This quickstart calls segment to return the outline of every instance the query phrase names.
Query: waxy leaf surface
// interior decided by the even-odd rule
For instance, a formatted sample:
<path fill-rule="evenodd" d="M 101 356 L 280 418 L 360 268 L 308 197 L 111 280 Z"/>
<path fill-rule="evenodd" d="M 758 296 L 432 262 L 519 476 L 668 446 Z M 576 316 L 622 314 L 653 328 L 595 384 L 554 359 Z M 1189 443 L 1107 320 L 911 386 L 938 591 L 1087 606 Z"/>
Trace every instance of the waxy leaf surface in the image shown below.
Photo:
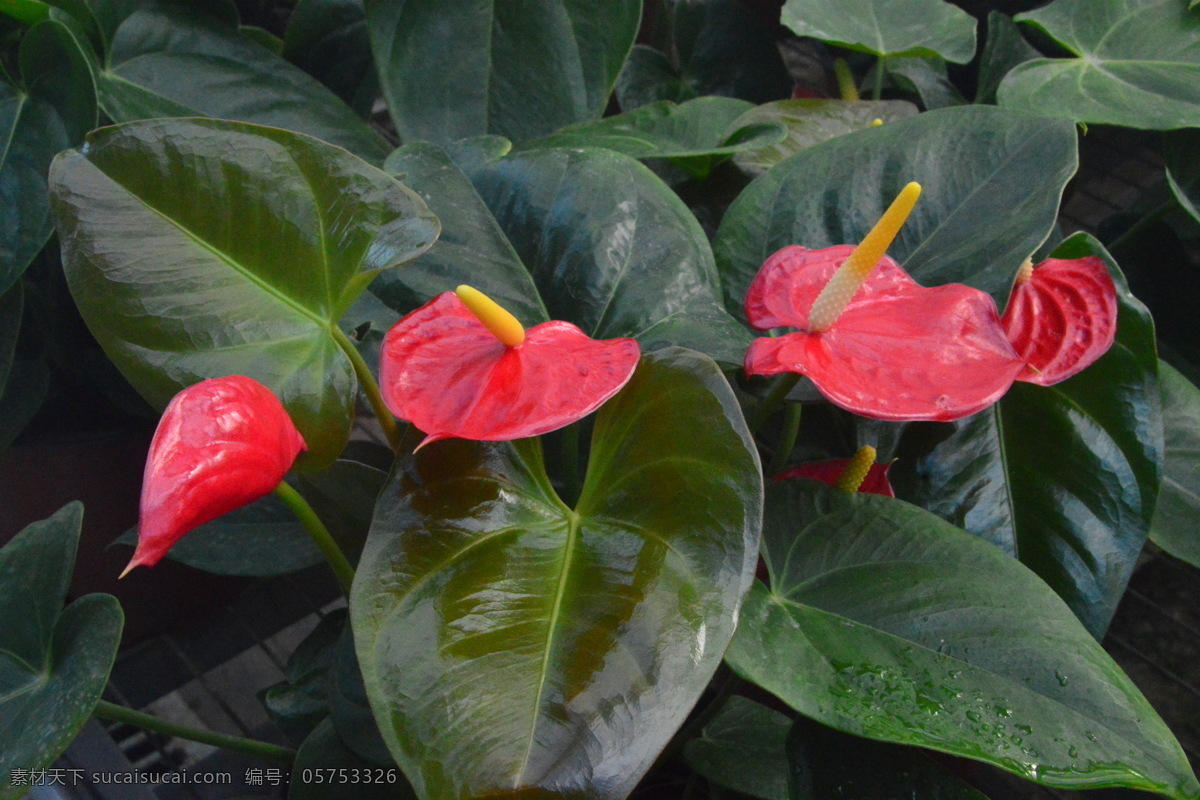
<path fill-rule="evenodd" d="M 1031 24 L 1066 48 L 1074 57 L 1030 60 L 1015 67 L 1002 81 L 997 92 L 1001 106 L 1084 122 L 1158 130 L 1200 126 L 1200 19 L 1179 0 L 1056 0 L 1048 6 L 1016 16 L 1017 21 Z"/>
<path fill-rule="evenodd" d="M 0 294 L 15 283 L 45 244 L 53 230 L 50 218 L 46 176 L 55 153 L 79 141 L 96 123 L 95 87 L 85 56 L 67 28 L 58 22 L 50 20 L 33 25 L 23 36 L 20 52 L 24 89 L 8 84 L 0 70 Z"/>
<path fill-rule="evenodd" d="M 48 519 L 28 526 L 0 551 L 0 658 L 0 777 L 0 800 L 14 800 L 30 791 L 27 782 L 14 780 L 13 771 L 46 769 L 65 750 L 91 715 L 107 683 L 121 635 L 123 617 L 119 602 L 110 595 L 89 594 L 62 608 L 72 576 L 83 513 L 82 504 L 68 505 Z"/>
<path fill-rule="evenodd" d="M 975 20 L 963 10 L 943 0 L 846 0 L 833 4 L 819 0 L 786 0 L 780 21 L 798 35 L 816 38 L 878 56 L 907 55 L 927 57 L 938 56 L 955 63 L 966 63 L 975 53 Z"/>
<path fill-rule="evenodd" d="M 780 122 L 788 132 L 786 138 L 777 144 L 755 148 L 751 151 L 737 154 L 734 158 L 736 164 L 748 172 L 759 174 L 788 158 L 808 148 L 843 135 L 872 127 L 877 118 L 885 124 L 919 113 L 917 107 L 904 100 L 874 101 L 865 100 L 855 101 L 808 99 L 778 100 L 752 108 L 736 120 L 735 125 L 744 126 Z"/>
<path fill-rule="evenodd" d="M 367 26 L 384 94 L 402 141 L 444 144 L 480 134 L 497 134 L 516 141 L 545 136 L 566 125 L 600 117 L 636 35 L 641 16 L 642 0 L 609 0 L 602 4 L 577 0 L 444 0 L 434 3 L 417 0 L 365 0 Z"/>
<path fill-rule="evenodd" d="M 739 118 L 755 107 L 750 103 L 732 98 L 710 96 L 694 99 L 678 105 L 665 101 L 651 104 L 623 114 L 566 128 L 544 139 L 533 142 L 528 146 L 585 147 L 603 147 L 637 158 L 667 158 L 696 178 L 705 178 L 715 165 L 732 155 L 778 144 L 786 135 L 785 129 L 776 123 L 738 123 Z"/>
<path fill-rule="evenodd" d="M 282 56 L 317 79 L 363 117 L 369 117 L 380 90 L 369 43 L 362 0 L 299 0 L 290 14 L 283 41 Z"/>
<path fill-rule="evenodd" d="M 961 282 L 984 291 L 1003 304 L 1020 264 L 1035 251 L 1053 227 L 1062 190 L 1076 168 L 1076 137 L 1072 124 L 980 106 L 941 109 L 844 136 L 809 149 L 777 165 L 746 188 L 726 213 L 713 245 L 728 308 L 740 318 L 743 297 L 765 259 L 783 247 L 795 244 L 812 249 L 859 242 L 906 183 L 917 180 L 923 187 L 922 196 L 888 252 L 922 286 Z"/>
<path fill-rule="evenodd" d="M 986 39 L 980 61 L 978 82 L 975 103 L 996 103 L 996 94 L 999 86 L 1006 75 L 1019 65 L 1041 57 L 1041 53 L 1023 39 L 1019 25 L 1008 15 L 997 11 L 990 11 L 987 18 Z"/>
<path fill-rule="evenodd" d="M 141 5 L 123 17 L 113 31 L 104 63 L 97 76 L 102 109 L 117 123 L 159 117 L 217 117 L 282 128 L 313 136 L 344 148 L 373 163 L 380 163 L 388 151 L 387 143 L 334 94 L 297 67 L 240 33 L 234 20 L 230 22 L 201 7 L 155 0 Z"/>
<path fill-rule="evenodd" d="M 358 654 L 372 708 L 392 753 L 423 798 L 499 795 L 624 798 L 679 726 L 713 674 L 730 636 L 757 558 L 761 481 L 755 450 L 733 394 L 713 362 L 680 348 L 647 354 L 632 380 L 596 417 L 586 480 L 577 506 L 570 510 L 556 495 L 543 468 L 539 439 L 494 444 L 454 440 L 434 443 L 399 464 L 379 502 L 350 603 Z"/>
<path fill-rule="evenodd" d="M 635 338 L 645 350 L 671 343 L 699 350 L 724 363 L 739 364 L 750 338 L 721 305 L 719 284 L 708 241 L 692 213 L 650 170 L 629 157 L 601 149 L 538 149 L 466 165 L 469 181 L 445 152 L 427 145 L 411 145 L 390 156 L 386 167 L 424 197 L 445 224 L 442 239 L 410 268 L 385 275 L 372 289 L 385 301 L 404 313 L 463 282 L 480 289 L 514 314 L 527 327 L 548 319 L 570 321 L 594 339 Z"/>
<path fill-rule="evenodd" d="M 772 585 L 754 582 L 727 658 L 733 668 L 810 718 L 848 733 L 891 742 L 916 745 L 987 762 L 1045 784 L 1065 788 L 1123 786 L 1157 792 L 1182 800 L 1196 796 L 1200 789 L 1179 744 L 1140 692 L 1052 592 L 1034 574 L 996 548 L 907 503 L 873 495 L 843 493 L 812 481 L 770 484 L 767 488 L 763 551 Z"/>
<path fill-rule="evenodd" d="M 344 348 L 351 346 L 337 326 L 339 317 L 378 273 L 423 253 L 437 237 L 438 222 L 418 198 L 389 176 L 340 149 L 299 134 L 222 120 L 150 120 L 105 129 L 92 135 L 81 151 L 67 151 L 56 160 L 51 175 L 54 214 L 62 240 L 67 279 L 84 319 L 117 367 L 151 404 L 161 409 L 177 391 L 202 379 L 240 373 L 260 381 L 279 396 L 310 448 L 300 462 L 312 468 L 330 463 L 345 446 L 358 385 Z"/>
<path fill-rule="evenodd" d="M 1163 407 L 1164 451 L 1163 478 L 1150 530 L 1152 541 L 1174 556 L 1200 568 L 1200 534 L 1195 523 L 1200 511 L 1200 389 L 1167 363 L 1159 361 L 1159 374 Z"/>
<path fill-rule="evenodd" d="M 994 543 L 1023 562 L 1053 588 L 1098 638 L 1106 630 L 1145 541 L 1161 479 L 1162 425 L 1153 324 L 1146 308 L 1131 295 L 1110 257 L 1094 239 L 1079 233 L 1053 251 L 1056 258 L 1100 257 L 1108 265 L 1118 289 L 1119 307 L 1116 342 L 1104 356 L 1075 377 L 1049 388 L 1018 382 L 995 407 L 958 422 L 951 431 L 909 428 L 891 477 L 899 495 Z"/>
<path fill-rule="evenodd" d="M 687 743 L 683 753 L 688 765 L 709 781 L 743 794 L 767 800 L 789 800 L 789 766 L 786 743 L 793 721 L 785 714 L 768 708 L 740 695 L 732 695 L 698 736 Z"/>

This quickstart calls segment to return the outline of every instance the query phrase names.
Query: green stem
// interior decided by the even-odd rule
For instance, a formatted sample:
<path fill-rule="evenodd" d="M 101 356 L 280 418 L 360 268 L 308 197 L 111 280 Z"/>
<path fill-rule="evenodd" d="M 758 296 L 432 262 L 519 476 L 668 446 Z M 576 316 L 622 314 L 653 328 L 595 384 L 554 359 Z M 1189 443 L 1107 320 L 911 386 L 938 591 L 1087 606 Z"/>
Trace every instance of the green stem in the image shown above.
<path fill-rule="evenodd" d="M 354 570 L 336 542 L 315 512 L 299 492 L 285 482 L 281 482 L 273 491 L 290 509 L 303 525 L 316 545 L 330 565 L 344 592 L 348 597 L 355 575 Z"/>
<path fill-rule="evenodd" d="M 755 433 L 762 425 L 777 409 L 784 401 L 786 397 L 797 384 L 802 376 L 794 373 L 788 373 L 778 377 L 773 386 L 764 399 L 755 407 L 747 418 L 747 423 L 751 433 Z"/>
<path fill-rule="evenodd" d="M 398 452 L 401 442 L 401 434 L 395 418 L 384 402 L 379 386 L 360 352 L 340 328 L 334 325 L 331 329 L 335 340 L 351 362 L 360 387 L 366 396 L 393 450 Z"/>
<path fill-rule="evenodd" d="M 800 426 L 802 407 L 800 403 L 793 403 L 787 407 L 785 420 L 778 447 L 773 456 L 767 471 L 768 476 L 775 475 L 782 471 L 787 464 L 790 455 L 795 446 Z"/>
<path fill-rule="evenodd" d="M 839 90 L 840 98 L 845 101 L 858 101 L 860 98 L 854 78 L 848 64 L 844 58 L 839 58 L 834 61 L 834 70 Z"/>
<path fill-rule="evenodd" d="M 873 100 L 877 101 L 881 99 L 886 58 L 885 56 L 880 56 L 876 65 L 872 95 Z"/>
<path fill-rule="evenodd" d="M 210 745 L 248 755 L 290 764 L 294 761 L 297 752 L 289 748 L 251 739 L 197 729 L 174 723 L 102 700 L 97 705 L 93 713 L 98 718 L 124 723 L 173 737 Z"/>
<path fill-rule="evenodd" d="M 1139 219 L 1116 239 L 1105 247 L 1110 252 L 1114 252 L 1138 237 L 1148 226 L 1157 221 L 1178 204 L 1171 198 L 1149 212 Z"/>

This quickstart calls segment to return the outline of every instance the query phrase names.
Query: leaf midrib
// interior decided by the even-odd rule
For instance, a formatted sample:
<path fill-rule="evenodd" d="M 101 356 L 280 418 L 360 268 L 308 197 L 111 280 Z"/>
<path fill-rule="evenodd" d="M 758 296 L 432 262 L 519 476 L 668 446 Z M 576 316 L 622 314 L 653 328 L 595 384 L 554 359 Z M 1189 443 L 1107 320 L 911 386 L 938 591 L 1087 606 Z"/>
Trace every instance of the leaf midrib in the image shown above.
<path fill-rule="evenodd" d="M 231 268 L 248 281 L 275 299 L 281 304 L 307 318 L 323 329 L 336 324 L 336 320 L 330 320 L 316 313 L 289 296 L 281 292 L 230 255 L 212 245 L 179 221 L 161 211 L 145 199 L 131 190 L 114 177 L 106 172 L 89 159 L 89 163 L 101 174 L 144 207 Z"/>

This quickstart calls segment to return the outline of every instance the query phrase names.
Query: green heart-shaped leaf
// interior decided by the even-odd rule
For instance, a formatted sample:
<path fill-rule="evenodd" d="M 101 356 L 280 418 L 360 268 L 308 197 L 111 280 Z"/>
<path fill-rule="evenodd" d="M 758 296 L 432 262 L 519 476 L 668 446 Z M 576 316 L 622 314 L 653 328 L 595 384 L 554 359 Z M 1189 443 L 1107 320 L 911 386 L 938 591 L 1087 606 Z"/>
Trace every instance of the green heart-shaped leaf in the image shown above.
<path fill-rule="evenodd" d="M 1148 129 L 1169 129 L 1200 126 L 1200 19 L 1178 0 L 1056 0 L 1048 6 L 1016 16 L 1017 21 L 1029 23 L 1070 51 L 1074 58 L 1036 59 L 1016 66 L 999 85 L 998 100 L 1002 106 L 1085 122 Z"/>
<path fill-rule="evenodd" d="M 482 796 L 492 793 L 625 798 L 694 705 L 721 659 L 757 557 L 761 478 L 756 453 L 735 398 L 715 364 L 693 352 L 671 348 L 646 355 L 629 384 L 600 410 L 595 423 L 586 482 L 574 510 L 557 498 L 543 467 L 539 439 L 493 444 L 452 439 L 434 443 L 400 464 L 383 493 L 352 593 L 351 612 L 360 664 L 376 718 L 393 754 L 422 797 Z"/>
<path fill-rule="evenodd" d="M 435 4 L 386 0 L 365 0 L 366 20 L 385 98 L 402 140 L 443 144 L 480 134 L 498 134 L 517 141 L 545 136 L 566 125 L 600 117 L 638 30 L 642 0 L 609 0 L 603 4 L 565 0 L 532 3 L 507 0 L 444 0 Z"/>
<path fill-rule="evenodd" d="M 705 178 L 718 163 L 732 155 L 778 144 L 787 135 L 783 126 L 769 122 L 737 124 L 736 120 L 755 107 L 748 102 L 730 98 L 712 96 L 694 99 L 678 105 L 666 101 L 641 107 L 631 112 L 565 128 L 546 138 L 527 144 L 523 149 L 534 147 L 603 147 L 636 158 L 667 158 L 696 178 Z"/>
<path fill-rule="evenodd" d="M 528 325 L 552 318 L 573 322 L 594 338 L 635 337 L 645 349 L 674 343 L 700 350 L 722 362 L 740 364 L 749 341 L 744 329 L 721 308 L 717 275 L 708 242 L 697 221 L 680 199 L 645 167 L 631 158 L 603 150 L 539 149 L 481 162 L 471 169 L 469 180 L 445 153 L 429 145 L 409 145 L 390 156 L 386 166 L 419 192 L 447 225 L 441 241 L 408 269 L 384 276 L 372 289 L 397 310 L 405 311 L 465 282 L 492 296 Z"/>
<path fill-rule="evenodd" d="M 943 0 L 846 0 L 833 4 L 819 0 L 786 0 L 780 21 L 798 35 L 816 38 L 881 57 L 896 55 L 929 57 L 938 56 L 955 63 L 967 63 L 975 53 L 975 19 L 962 10 Z"/>
<path fill-rule="evenodd" d="M 49 20 L 33 25 L 22 38 L 20 57 L 24 90 L 7 84 L 0 69 L 0 294 L 15 283 L 47 241 L 52 231 L 45 178 L 55 153 L 79 141 L 96 123 L 95 85 L 86 59 L 71 31 L 57 21 Z"/>
<path fill-rule="evenodd" d="M 738 118 L 734 124 L 738 126 L 771 123 L 780 123 L 787 129 L 787 137 L 778 144 L 735 155 L 737 165 L 748 172 L 759 174 L 788 158 L 806 149 L 846 134 L 872 127 L 876 118 L 886 124 L 918 113 L 917 107 L 906 101 L 857 101 L 802 99 L 777 101 L 757 106 Z"/>
<path fill-rule="evenodd" d="M 1155 543 L 1174 556 L 1200 568 L 1200 539 L 1194 522 L 1200 513 L 1200 389 L 1167 363 L 1159 361 L 1159 376 L 1162 395 L 1164 443 L 1163 479 L 1149 534 Z"/>
<path fill-rule="evenodd" d="M 911 427 L 891 475 L 899 494 L 1013 554 L 1055 589 L 1094 635 L 1101 636 L 1112 618 L 1146 538 L 1162 473 L 1162 428 L 1153 322 L 1145 306 L 1130 294 L 1114 262 L 1094 238 L 1079 233 L 1053 251 L 1056 258 L 1100 257 L 1107 263 L 1118 288 L 1119 310 L 1116 342 L 1107 354 L 1074 378 L 1048 388 L 1020 382 L 993 408 L 949 425 Z M 938 440 L 931 448 L 922 440 L 926 434 Z"/>
<path fill-rule="evenodd" d="M 924 186 L 921 199 L 888 252 L 919 282 L 927 286 L 961 281 L 991 294 L 1002 303 L 1021 263 L 1035 251 L 1053 227 L 1062 190 L 1076 169 L 1077 157 L 1075 133 L 1072 124 L 980 106 L 942 109 L 840 137 L 811 148 L 777 165 L 744 190 L 727 212 L 713 244 L 729 310 L 741 319 L 744 294 L 767 256 L 793 243 L 814 249 L 860 241 L 907 182 L 916 180 Z"/>
<path fill-rule="evenodd" d="M 889 58 L 884 65 L 885 73 L 891 82 L 903 91 L 916 95 L 926 110 L 930 110 L 964 104 L 965 100 L 950 79 L 945 61 L 936 57 L 913 57 Z"/>
<path fill-rule="evenodd" d="M 336 147 L 284 130 L 216 120 L 150 120 L 104 129 L 91 135 L 84 149 L 60 154 L 51 170 L 52 207 L 62 242 L 67 281 L 85 320 L 113 362 L 150 403 L 161 409 L 180 389 L 206 378 L 240 373 L 261 381 L 280 397 L 309 446 L 302 462 L 312 469 L 333 462 L 348 437 L 357 383 L 347 352 L 352 346 L 336 325 L 342 314 L 378 273 L 425 252 L 437 236 L 438 223 L 418 197 L 384 173 Z"/>
<path fill-rule="evenodd" d="M 1180 800 L 1195 797 L 1200 788 L 1178 743 L 1147 701 L 1047 586 L 1025 567 L 992 546 L 907 503 L 874 495 L 844 493 L 813 481 L 803 480 L 768 486 L 763 550 L 772 586 L 754 583 L 727 658 L 734 669 L 809 717 L 846 732 L 890 742 L 916 745 L 988 762 L 1041 783 L 1064 788 L 1122 786 L 1158 792 Z"/>
<path fill-rule="evenodd" d="M 687 743 L 684 753 L 688 765 L 709 781 L 743 794 L 767 800 L 789 800 L 789 768 L 786 744 L 792 721 L 787 715 L 770 709 L 744 697 L 733 694 L 697 737 Z"/>
<path fill-rule="evenodd" d="M 385 141 L 336 96 L 300 69 L 240 33 L 237 26 L 191 6 L 157 0 L 143 4 L 122 19 L 114 31 L 104 65 L 98 75 L 101 106 L 112 119 L 122 122 L 159 117 L 202 116 L 232 119 L 296 131 L 339 145 L 373 163 L 380 163 L 389 150 Z"/>
<path fill-rule="evenodd" d="M 1040 53 L 1025 41 L 1021 34 L 1020 27 L 1007 15 L 997 11 L 988 13 L 986 39 L 980 62 L 975 103 L 995 103 L 998 87 L 1006 75 L 1019 65 L 1041 57 Z"/>
<path fill-rule="evenodd" d="M 371 52 L 362 0 L 299 0 L 291 11 L 283 43 L 283 56 L 317 79 L 363 117 L 369 117 L 376 99 L 381 91 Z"/>
<path fill-rule="evenodd" d="M 110 595 L 88 594 L 62 609 L 73 570 L 82 520 L 83 506 L 73 502 L 45 521 L 31 524 L 0 550 L 0 650 L 0 760 L 0 800 L 14 800 L 29 791 L 29 785 L 14 780 L 14 771 L 46 769 L 71 742 L 92 713 L 106 685 L 120 639 L 124 619 L 118 601 Z"/>

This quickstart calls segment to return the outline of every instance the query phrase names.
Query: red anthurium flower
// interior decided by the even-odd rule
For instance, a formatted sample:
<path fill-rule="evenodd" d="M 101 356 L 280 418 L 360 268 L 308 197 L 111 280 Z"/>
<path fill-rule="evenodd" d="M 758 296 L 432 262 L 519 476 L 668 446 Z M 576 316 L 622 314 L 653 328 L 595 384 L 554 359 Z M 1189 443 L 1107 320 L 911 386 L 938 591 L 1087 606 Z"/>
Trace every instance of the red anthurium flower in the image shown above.
<path fill-rule="evenodd" d="M 380 376 L 384 401 L 396 416 L 408 421 L 427 434 L 420 446 L 449 437 L 488 441 L 504 441 L 538 435 L 561 428 L 593 412 L 629 382 L 641 354 L 634 339 L 595 340 L 567 321 L 550 321 L 526 330 L 511 315 L 477 290 L 460 286 L 457 292 L 445 292 L 399 321 L 385 336 Z"/>
<path fill-rule="evenodd" d="M 895 497 L 894 491 L 887 476 L 891 463 L 874 463 L 875 449 L 868 446 L 863 448 L 851 459 L 835 459 L 805 464 L 789 469 L 775 476 L 774 480 L 778 481 L 795 478 L 809 478 L 853 492 L 870 493 L 891 497 Z"/>
<path fill-rule="evenodd" d="M 1027 366 L 1016 379 L 1047 386 L 1071 377 L 1091 364 L 1107 351 L 1114 341 L 1118 308 L 1115 286 L 1102 260 L 1094 256 L 1080 259 L 1049 259 L 1033 267 L 1027 263 L 1019 274 L 1002 321 L 1006 334 Z"/>
<path fill-rule="evenodd" d="M 152 441 L 145 470 L 141 497 L 138 546 L 123 575 L 136 566 L 156 564 L 182 536 L 199 526 L 267 495 L 278 485 L 306 445 L 278 398 L 262 384 L 243 375 L 206 380 L 177 393 L 165 410 Z"/>
<path fill-rule="evenodd" d="M 1004 333 L 994 302 L 984 292 L 959 284 L 927 288 L 919 286 L 885 252 L 921 191 L 916 184 L 909 184 L 858 248 L 845 245 L 816 250 L 789 246 L 769 257 L 754 280 L 745 300 L 747 320 L 760 331 L 786 325 L 799 330 L 779 337 L 755 339 L 746 356 L 746 373 L 767 375 L 790 372 L 807 375 L 830 402 L 862 416 L 887 420 L 952 420 L 980 411 L 1002 397 L 1024 365 Z"/>

